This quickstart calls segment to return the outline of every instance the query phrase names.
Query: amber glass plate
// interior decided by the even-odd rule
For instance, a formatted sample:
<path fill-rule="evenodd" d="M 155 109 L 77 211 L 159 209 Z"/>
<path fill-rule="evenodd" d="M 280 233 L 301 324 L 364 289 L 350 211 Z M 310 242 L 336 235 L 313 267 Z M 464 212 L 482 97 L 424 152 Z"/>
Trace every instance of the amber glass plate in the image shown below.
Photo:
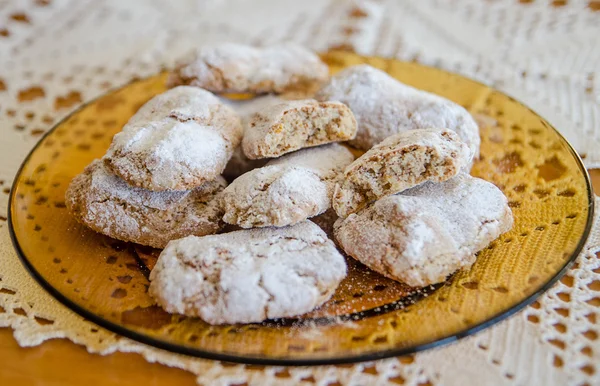
<path fill-rule="evenodd" d="M 384 278 L 349 260 L 350 274 L 330 301 L 320 309 L 295 319 L 268 321 L 262 324 L 211 326 L 198 319 L 164 313 L 147 294 L 149 269 L 156 251 L 117 241 L 93 232 L 76 223 L 65 210 L 64 195 L 70 180 L 94 159 L 103 156 L 112 137 L 141 105 L 153 96 L 165 90 L 165 74 L 134 82 L 87 104 L 61 122 L 45 136 L 26 159 L 14 183 L 9 207 L 10 223 L 14 244 L 24 263 L 40 283 L 58 299 L 88 319 L 119 334 L 168 350 L 209 358 L 260 364 L 321 364 L 357 361 L 411 353 L 461 338 L 493 324 L 525 306 L 557 280 L 581 250 L 590 230 L 593 208 L 590 181 L 581 161 L 566 141 L 544 120 L 514 99 L 474 81 L 436 69 L 399 61 L 361 57 L 350 53 L 333 52 L 322 55 L 334 72 L 353 64 L 368 63 L 386 71 L 403 82 L 448 98 L 466 107 L 477 119 L 481 127 L 481 156 L 471 173 L 492 182 L 502 189 L 509 199 L 515 218 L 514 228 L 482 251 L 472 269 L 459 272 L 439 287 L 416 291 Z"/>

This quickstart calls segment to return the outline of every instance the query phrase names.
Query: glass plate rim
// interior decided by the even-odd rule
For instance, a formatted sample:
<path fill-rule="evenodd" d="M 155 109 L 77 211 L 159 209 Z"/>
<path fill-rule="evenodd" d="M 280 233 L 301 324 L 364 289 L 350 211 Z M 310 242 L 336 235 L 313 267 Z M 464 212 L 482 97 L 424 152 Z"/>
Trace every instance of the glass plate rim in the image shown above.
<path fill-rule="evenodd" d="M 238 355 L 222 353 L 187 347 L 163 341 L 126 328 L 96 315 L 68 298 L 50 284 L 32 265 L 21 248 L 14 229 L 12 218 L 12 204 L 15 198 L 16 187 L 25 166 L 44 140 L 66 121 L 86 107 L 101 98 L 137 82 L 144 81 L 161 73 L 157 73 L 143 78 L 135 78 L 120 86 L 111 88 L 102 94 L 84 103 L 60 120 L 40 138 L 24 159 L 14 177 L 8 202 L 7 223 L 12 244 L 21 262 L 33 278 L 52 296 L 71 310 L 88 320 L 110 331 L 144 344 L 176 353 L 205 359 L 252 365 L 299 366 L 344 364 L 369 361 L 411 354 L 446 345 L 477 333 L 504 320 L 520 311 L 532 303 L 556 283 L 567 271 L 581 252 L 591 232 L 595 210 L 593 190 L 589 174 L 581 158 L 567 139 L 550 123 L 541 115 L 519 100 L 506 93 L 466 76 L 430 66 L 403 61 L 417 66 L 459 77 L 484 87 L 492 88 L 496 92 L 507 97 L 530 111 L 540 118 L 547 128 L 554 131 L 566 145 L 584 176 L 588 203 L 588 215 L 583 233 L 574 251 L 562 267 L 545 283 L 534 292 L 511 307 L 481 322 L 452 335 L 426 343 L 407 347 L 391 349 L 363 354 L 325 358 L 304 358 L 300 359 L 282 358 L 277 359 L 258 356 Z M 332 55 L 337 51 L 327 51 L 321 55 Z M 368 58 L 389 60 L 389 58 L 372 57 L 364 56 Z"/>

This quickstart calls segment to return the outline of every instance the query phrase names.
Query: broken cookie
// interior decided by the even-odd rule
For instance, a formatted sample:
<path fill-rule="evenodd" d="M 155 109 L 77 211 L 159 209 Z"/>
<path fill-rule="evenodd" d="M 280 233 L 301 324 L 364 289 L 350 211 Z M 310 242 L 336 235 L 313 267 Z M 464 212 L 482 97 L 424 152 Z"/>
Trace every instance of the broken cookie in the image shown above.
<path fill-rule="evenodd" d="M 346 141 L 355 137 L 357 129 L 356 121 L 350 109 L 344 104 L 337 102 L 319 102 L 309 99 L 307 100 L 288 101 L 269 106 L 253 115 L 249 120 L 242 143 L 243 152 L 249 159 L 272 158 L 303 148 L 316 146 L 332 142 Z"/>
<path fill-rule="evenodd" d="M 405 131 L 389 137 L 372 148 L 347 167 L 340 182 L 336 184 L 332 201 L 333 208 L 340 217 L 345 217 L 359 210 L 370 202 L 388 195 L 394 194 L 415 186 L 426 181 L 441 182 L 453 177 L 469 164 L 471 155 L 469 148 L 461 141 L 456 133 L 449 130 L 424 129 Z"/>

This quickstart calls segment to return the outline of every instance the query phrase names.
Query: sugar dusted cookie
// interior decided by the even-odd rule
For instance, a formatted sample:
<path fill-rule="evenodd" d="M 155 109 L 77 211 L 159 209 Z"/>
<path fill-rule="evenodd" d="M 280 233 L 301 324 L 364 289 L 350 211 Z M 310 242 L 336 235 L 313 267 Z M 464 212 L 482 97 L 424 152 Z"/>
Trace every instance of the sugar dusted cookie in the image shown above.
<path fill-rule="evenodd" d="M 304 149 L 270 161 L 264 167 L 253 170 L 237 178 L 221 195 L 221 203 L 225 214 L 223 218 L 225 222 L 247 228 L 273 226 L 284 226 L 294 224 L 324 212 L 331 206 L 331 197 L 335 182 L 344 168 L 352 162 L 354 158 L 348 149 L 337 143 L 313 148 Z"/>
<path fill-rule="evenodd" d="M 336 185 L 333 196 L 332 205 L 338 215 L 344 217 L 359 210 L 370 202 L 385 196 L 397 193 L 417 185 L 425 181 L 441 182 L 454 177 L 471 162 L 471 154 L 469 148 L 461 141 L 456 133 L 450 130 L 426 129 L 405 131 L 389 137 L 372 148 L 356 160 L 345 169 L 342 179 Z"/>
<path fill-rule="evenodd" d="M 148 122 L 162 119 L 167 117 L 176 119 L 182 122 L 192 120 L 198 123 L 207 125 L 213 123 L 218 123 L 224 126 L 233 126 L 236 122 L 238 117 L 232 113 L 232 109 L 222 102 L 221 99 L 210 92 L 197 87 L 185 86 L 178 86 L 155 96 L 139 108 L 137 112 L 131 117 L 128 123 L 133 124 L 137 122 Z"/>
<path fill-rule="evenodd" d="M 167 312 L 199 317 L 211 324 L 253 323 L 275 318 L 293 317 L 310 311 L 326 302 L 346 275 L 346 264 L 343 257 L 319 227 L 310 221 L 305 221 L 291 227 L 244 230 L 212 236 L 198 237 L 192 236 L 170 242 L 161 254 L 155 267 L 150 274 L 151 285 L 148 292 Z"/>
<path fill-rule="evenodd" d="M 328 78 L 328 67 L 319 58 L 316 54 L 300 46 L 289 43 L 260 48 L 241 44 L 228 43 L 212 46 L 204 46 L 197 50 L 193 55 L 178 66 L 167 82 L 171 85 L 189 85 L 203 88 L 218 93 L 282 93 L 290 90 L 310 88 L 316 83 L 324 83 Z"/>
<path fill-rule="evenodd" d="M 103 160 L 112 171 L 132 185 L 155 191 L 170 190 L 188 190 L 215 179 L 222 173 L 235 148 L 239 145 L 243 134 L 241 123 L 239 118 L 232 109 L 224 105 L 211 93 L 201 89 L 192 87 L 177 87 L 153 98 L 138 111 L 125 126 L 122 131 L 114 136 L 111 146 Z"/>
<path fill-rule="evenodd" d="M 318 102 L 312 99 L 304 100 L 288 101 L 269 106 L 253 115 L 249 120 L 242 143 L 243 152 L 249 159 L 272 158 L 303 148 L 316 146 L 332 142 L 344 141 L 354 138 L 357 130 L 356 121 L 350 109 L 344 104 L 337 102 Z"/>
<path fill-rule="evenodd" d="M 458 269 L 471 266 L 475 260 L 475 253 L 485 247 L 493 240 L 510 229 L 513 223 L 512 213 L 502 192 L 493 184 L 466 174 L 461 175 L 441 183 L 428 182 L 399 194 L 382 198 L 359 212 L 337 221 L 335 225 L 335 237 L 345 252 L 370 268 L 390 278 L 417 287 L 441 282 Z"/>
<path fill-rule="evenodd" d="M 190 235 L 200 235 L 213 234 L 221 228 L 221 212 L 214 197 L 226 186 L 225 181 L 220 177 L 190 191 L 154 192 L 131 186 L 110 172 L 100 160 L 95 160 L 79 175 L 74 178 L 66 192 L 66 204 L 69 211 L 79 222 L 98 232 L 113 238 L 159 248 L 164 247 L 168 241 Z"/>
<path fill-rule="evenodd" d="M 323 101 L 334 100 L 347 104 L 354 114 L 358 123 L 358 132 L 356 138 L 348 143 L 365 151 L 388 137 L 402 131 L 429 128 L 445 128 L 455 131 L 469 147 L 473 156 L 478 158 L 480 141 L 477 124 L 466 110 L 457 104 L 439 96 L 416 89 L 401 83 L 382 71 L 368 65 L 358 65 L 344 69 L 333 77 L 316 95 L 315 99 Z"/>

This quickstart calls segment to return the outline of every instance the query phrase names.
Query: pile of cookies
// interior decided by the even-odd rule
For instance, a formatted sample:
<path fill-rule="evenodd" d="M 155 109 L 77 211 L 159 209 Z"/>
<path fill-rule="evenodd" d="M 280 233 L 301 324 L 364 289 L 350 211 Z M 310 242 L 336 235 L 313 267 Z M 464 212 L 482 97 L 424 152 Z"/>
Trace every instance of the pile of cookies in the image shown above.
<path fill-rule="evenodd" d="M 65 196 L 68 209 L 79 222 L 98 232 L 117 239 L 164 249 L 150 275 L 149 293 L 166 311 L 199 317 L 211 324 L 249 323 L 304 314 L 325 303 L 332 295 L 347 273 L 345 259 L 328 234 L 345 253 L 383 275 L 416 287 L 442 282 L 455 271 L 474 263 L 475 253 L 512 227 L 512 215 L 502 192 L 492 184 L 468 175 L 473 160 L 478 157 L 480 140 L 477 125 L 465 109 L 448 100 L 404 85 L 378 69 L 365 65 L 350 67 L 329 79 L 327 66 L 313 53 L 291 44 L 260 48 L 231 44 L 203 47 L 177 67 L 168 80 L 171 89 L 145 103 L 116 136 L 103 159 L 94 161 L 72 181 Z M 270 94 L 243 101 L 232 101 L 212 93 Z M 368 151 L 356 159 L 347 146 Z"/>

